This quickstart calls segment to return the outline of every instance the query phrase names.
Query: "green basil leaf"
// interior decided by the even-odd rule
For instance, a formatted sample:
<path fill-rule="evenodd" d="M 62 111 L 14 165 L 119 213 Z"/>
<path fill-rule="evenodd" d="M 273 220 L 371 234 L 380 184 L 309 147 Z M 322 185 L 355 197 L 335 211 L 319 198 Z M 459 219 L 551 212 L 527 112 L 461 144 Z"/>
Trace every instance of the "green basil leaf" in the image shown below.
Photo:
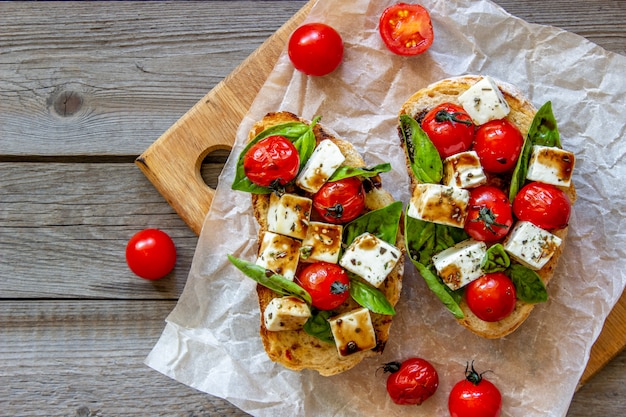
<path fill-rule="evenodd" d="M 458 243 L 469 238 L 469 235 L 465 232 L 463 228 L 459 228 L 440 224 L 435 224 L 435 232 L 436 242 L 435 249 L 438 253 L 448 248 L 453 246 Z"/>
<path fill-rule="evenodd" d="M 387 206 L 376 210 L 371 211 L 361 216 L 344 226 L 343 236 L 342 241 L 345 246 L 349 246 L 355 238 L 364 233 L 368 232 L 389 243 L 395 246 L 399 226 L 399 222 L 402 215 L 402 202 L 396 201 Z"/>
<path fill-rule="evenodd" d="M 357 279 L 350 279 L 350 294 L 357 303 L 363 307 L 367 308 L 374 313 L 388 315 L 395 315 L 395 310 L 394 308 L 381 291 Z"/>
<path fill-rule="evenodd" d="M 431 257 L 439 251 L 436 248 L 436 227 L 435 223 L 423 221 L 409 216 L 405 212 L 405 245 L 410 257 L 414 260 L 424 265 L 431 263 Z"/>
<path fill-rule="evenodd" d="M 413 218 L 409 216 L 405 212 L 405 240 L 407 250 L 415 260 L 427 266 L 431 261 L 432 256 L 460 242 L 469 238 L 466 232 L 461 228 L 457 228 L 433 223 Z"/>
<path fill-rule="evenodd" d="M 524 186 L 526 179 L 530 157 L 532 153 L 532 149 L 534 145 L 550 146 L 561 148 L 560 135 L 558 129 L 557 122 L 553 114 L 551 102 L 549 100 L 538 110 L 534 117 L 512 176 L 509 194 L 509 201 L 513 201 L 520 189 Z"/>
<path fill-rule="evenodd" d="M 321 117 L 317 116 L 319 117 L 314 118 L 306 132 L 293 141 L 294 145 L 298 151 L 299 156 L 300 160 L 300 170 L 310 158 L 317 144 L 315 135 L 313 129 Z"/>
<path fill-rule="evenodd" d="M 417 121 L 408 115 L 400 115 L 400 127 L 402 139 L 405 144 L 406 153 L 410 163 L 410 166 L 417 180 L 421 183 L 439 183 L 443 175 L 443 165 L 442 160 L 435 146 L 422 129 Z"/>
<path fill-rule="evenodd" d="M 273 191 L 268 187 L 264 187 L 254 184 L 246 177 L 243 165 L 244 157 L 251 147 L 262 139 L 275 135 L 282 136 L 290 140 L 294 145 L 298 151 L 300 158 L 300 166 L 302 167 L 310 157 L 312 152 L 315 147 L 316 141 L 312 128 L 319 118 L 317 118 L 309 125 L 299 122 L 289 122 L 273 126 L 261 132 L 245 146 L 238 158 L 235 176 L 231 189 L 258 194 L 268 194 Z"/>
<path fill-rule="evenodd" d="M 246 275 L 267 288 L 283 296 L 290 295 L 296 296 L 304 301 L 310 306 L 312 302 L 310 294 L 304 289 L 294 282 L 282 276 L 253 263 L 228 255 L 230 262 Z"/>
<path fill-rule="evenodd" d="M 505 272 L 506 275 L 510 277 L 514 284 L 516 289 L 517 298 L 528 303 L 532 303 L 533 304 L 547 301 L 548 295 L 546 287 L 538 274 L 534 271 L 520 264 L 512 264 Z"/>
<path fill-rule="evenodd" d="M 388 172 L 391 170 L 391 163 L 382 163 L 369 168 L 365 167 L 354 167 L 342 166 L 337 169 L 329 179 L 328 181 L 331 182 L 351 177 L 359 176 L 369 178 L 377 175 L 381 173 Z"/>
<path fill-rule="evenodd" d="M 462 291 L 452 291 L 445 285 L 432 266 L 432 256 L 441 251 L 467 238 L 466 234 L 462 229 L 445 226 L 413 218 L 405 214 L 405 243 L 408 257 L 417 269 L 429 288 L 444 304 L 456 318 L 462 318 L 464 315 L 459 305 Z"/>
<path fill-rule="evenodd" d="M 436 273 L 422 264 L 409 257 L 409 258 L 425 281 L 430 290 L 433 292 L 454 316 L 455 318 L 460 319 L 464 317 L 464 314 L 460 307 L 459 303 L 462 296 L 462 290 L 454 291 L 450 290 L 443 282 Z"/>
<path fill-rule="evenodd" d="M 556 119 L 553 113 L 551 102 L 548 101 L 539 109 L 535 115 L 528 133 L 528 137 L 530 137 L 533 145 L 540 145 L 561 148 L 560 135 L 558 128 Z"/>
<path fill-rule="evenodd" d="M 504 271 L 510 266 L 510 259 L 504 248 L 502 244 L 498 243 L 488 248 L 487 252 L 481 264 L 482 270 L 486 273 L 491 273 L 495 272 Z"/>
<path fill-rule="evenodd" d="M 331 311 L 324 311 L 314 310 L 304 326 L 304 331 L 308 334 L 321 340 L 328 343 L 334 343 L 334 338 L 331 329 L 330 324 L 328 321 L 332 313 Z"/>

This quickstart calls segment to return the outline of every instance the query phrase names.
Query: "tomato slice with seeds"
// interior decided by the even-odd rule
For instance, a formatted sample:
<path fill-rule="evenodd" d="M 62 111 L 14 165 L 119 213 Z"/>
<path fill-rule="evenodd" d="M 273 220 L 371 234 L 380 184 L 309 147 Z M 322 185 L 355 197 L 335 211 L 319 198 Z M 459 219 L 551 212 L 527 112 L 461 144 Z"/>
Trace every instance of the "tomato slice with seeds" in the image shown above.
<path fill-rule="evenodd" d="M 434 38 L 434 33 L 430 14 L 422 5 L 414 4 L 399 3 L 386 8 L 381 15 L 379 22 L 379 33 L 388 49 L 396 54 L 406 56 L 411 56 L 420 54 L 424 52 L 432 45 Z"/>

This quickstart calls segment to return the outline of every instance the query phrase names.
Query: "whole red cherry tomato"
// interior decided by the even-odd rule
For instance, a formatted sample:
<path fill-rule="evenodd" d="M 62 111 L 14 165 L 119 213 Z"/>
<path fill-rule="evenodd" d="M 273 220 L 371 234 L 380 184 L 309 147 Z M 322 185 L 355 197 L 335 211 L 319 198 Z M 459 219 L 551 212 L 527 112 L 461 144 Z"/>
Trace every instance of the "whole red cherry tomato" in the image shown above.
<path fill-rule="evenodd" d="M 302 287 L 311 295 L 313 306 L 320 310 L 331 310 L 341 305 L 349 296 L 349 278 L 345 270 L 340 266 L 336 264 L 324 262 L 316 262 L 305 267 L 298 275 L 297 280 Z"/>
<path fill-rule="evenodd" d="M 364 209 L 365 205 L 365 192 L 361 181 L 356 177 L 351 177 L 340 180 L 325 183 L 313 197 L 313 206 L 318 214 L 327 222 L 335 224 L 344 224 L 360 216 Z"/>
<path fill-rule="evenodd" d="M 401 363 L 399 362 L 392 362 L 385 364 L 383 368 L 386 372 L 390 372 L 386 383 L 387 391 L 394 403 L 402 405 L 419 405 L 429 398 L 436 392 L 439 383 L 438 374 L 433 365 L 424 359 L 420 358 L 409 358 Z"/>
<path fill-rule="evenodd" d="M 434 33 L 431 19 L 427 10 L 419 4 L 412 4 L 398 3 L 385 9 L 381 15 L 379 21 L 379 31 L 380 35 L 388 49 L 396 54 L 406 56 L 418 55 L 424 52 L 432 45 L 434 38 Z"/>
<path fill-rule="evenodd" d="M 474 145 L 474 149 L 477 153 L 485 171 L 493 173 L 501 173 L 506 172 L 514 168 L 519 157 L 524 141 L 520 132 L 514 124 L 505 119 L 499 119 L 490 121 L 478 127 L 476 134 Z"/>
<path fill-rule="evenodd" d="M 340 35 L 334 28 L 322 23 L 309 23 L 301 26 L 294 31 L 291 36 L 288 43 L 288 54 L 292 63 L 296 69 L 308 75 L 317 76 L 327 75 L 336 69 L 342 61 L 344 48 L 342 39 Z"/>
<path fill-rule="evenodd" d="M 470 198 L 468 206 L 468 213 L 464 227 L 465 231 L 473 238 L 480 241 L 493 242 L 500 240 L 506 236 L 513 223 L 512 208 L 507 196 L 503 191 L 496 187 L 488 185 L 483 185 L 471 190 L 470 191 Z"/>
<path fill-rule="evenodd" d="M 255 144 L 248 150 L 244 156 L 243 165 L 245 174 L 252 183 L 263 187 L 280 186 L 284 185 L 294 179 L 298 173 L 300 162 L 298 151 L 290 140 L 282 136 L 270 136 L 261 140 Z"/>
<path fill-rule="evenodd" d="M 125 253 L 128 266 L 135 274 L 144 279 L 153 280 L 159 279 L 167 275 L 174 268 L 176 260 L 176 248 L 171 238 L 163 231 L 156 229 L 145 229 L 132 236 L 127 245 Z"/>
<path fill-rule="evenodd" d="M 541 228 L 547 230 L 552 230 L 564 228 L 568 225 L 571 209 L 571 202 L 565 193 L 560 189 L 553 185 L 537 182 L 531 182 L 523 187 L 514 198 L 513 203 L 513 212 L 518 219 L 528 221 Z"/>
<path fill-rule="evenodd" d="M 451 417 L 499 417 L 502 409 L 502 397 L 498 388 L 492 383 L 476 372 L 472 363 L 471 371 L 467 365 L 465 373 L 466 378 L 456 383 L 449 394 L 448 407 Z"/>
<path fill-rule="evenodd" d="M 474 139 L 475 128 L 471 118 L 462 107 L 452 103 L 442 103 L 429 111 L 424 117 L 421 123 L 422 128 L 436 147 L 442 159 L 457 153 L 467 151 L 471 146 Z"/>
<path fill-rule="evenodd" d="M 516 302 L 516 292 L 514 284 L 509 277 L 502 272 L 495 272 L 486 274 L 471 282 L 467 285 L 464 295 L 468 306 L 473 313 L 480 319 L 489 322 L 495 322 L 503 319 L 509 316 L 515 308 Z"/>

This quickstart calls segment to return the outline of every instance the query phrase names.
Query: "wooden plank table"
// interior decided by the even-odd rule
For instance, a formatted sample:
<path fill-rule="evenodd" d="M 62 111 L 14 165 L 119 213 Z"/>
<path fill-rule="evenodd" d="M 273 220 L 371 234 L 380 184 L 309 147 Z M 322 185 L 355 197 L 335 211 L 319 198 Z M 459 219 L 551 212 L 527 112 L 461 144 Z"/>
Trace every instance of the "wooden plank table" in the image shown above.
<path fill-rule="evenodd" d="M 133 160 L 149 146 L 306 4 L 302 1 L 214 1 L 201 3 L 117 2 L 40 3 L 0 2 L 0 147 L 0 387 L 1 415 L 14 416 L 247 415 L 224 401 L 193 390 L 146 367 L 142 362 L 163 330 L 163 320 L 172 309 L 183 288 L 198 237 L 135 166 Z M 506 10 L 531 22 L 554 25 L 578 33 L 612 51 L 626 55 L 626 1 L 512 1 L 498 1 Z M 123 253 L 128 238 L 136 231 L 146 227 L 160 227 L 174 238 L 179 256 L 175 271 L 162 281 L 150 282 L 136 278 L 125 266 Z M 568 416 L 626 415 L 626 352 L 621 352 L 575 394 Z M 202 164 L 202 177 L 214 187 L 226 152 L 214 152 Z M 605 329 L 607 344 L 623 335 L 622 326 Z M 625 314 L 621 301 L 615 314 Z"/>

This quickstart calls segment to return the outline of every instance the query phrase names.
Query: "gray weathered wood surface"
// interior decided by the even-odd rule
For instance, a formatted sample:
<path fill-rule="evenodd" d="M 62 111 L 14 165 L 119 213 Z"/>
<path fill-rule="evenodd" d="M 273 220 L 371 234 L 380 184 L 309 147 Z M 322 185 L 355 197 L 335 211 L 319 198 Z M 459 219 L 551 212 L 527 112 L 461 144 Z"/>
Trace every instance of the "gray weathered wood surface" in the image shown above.
<path fill-rule="evenodd" d="M 0 295 L 0 416 L 110 416 L 133 415 L 168 416 L 246 416 L 223 400 L 193 390 L 143 366 L 143 360 L 161 334 L 165 319 L 183 289 L 197 239 L 132 162 L 147 147 L 302 6 L 304 1 L 213 1 L 200 3 L 120 2 L 0 2 Z M 626 55 L 626 1 L 521 1 L 497 0 L 509 12 L 532 22 L 557 26 L 579 34 L 612 51 Z M 124 263 L 124 249 L 129 236 L 146 226 L 165 229 L 177 243 L 179 258 L 174 272 L 167 279 L 152 283 L 133 276 Z M 626 415 L 626 355 L 624 351 L 575 395 L 568 417 Z M 214 182 L 224 158 L 218 154 L 204 165 L 204 177 Z"/>

